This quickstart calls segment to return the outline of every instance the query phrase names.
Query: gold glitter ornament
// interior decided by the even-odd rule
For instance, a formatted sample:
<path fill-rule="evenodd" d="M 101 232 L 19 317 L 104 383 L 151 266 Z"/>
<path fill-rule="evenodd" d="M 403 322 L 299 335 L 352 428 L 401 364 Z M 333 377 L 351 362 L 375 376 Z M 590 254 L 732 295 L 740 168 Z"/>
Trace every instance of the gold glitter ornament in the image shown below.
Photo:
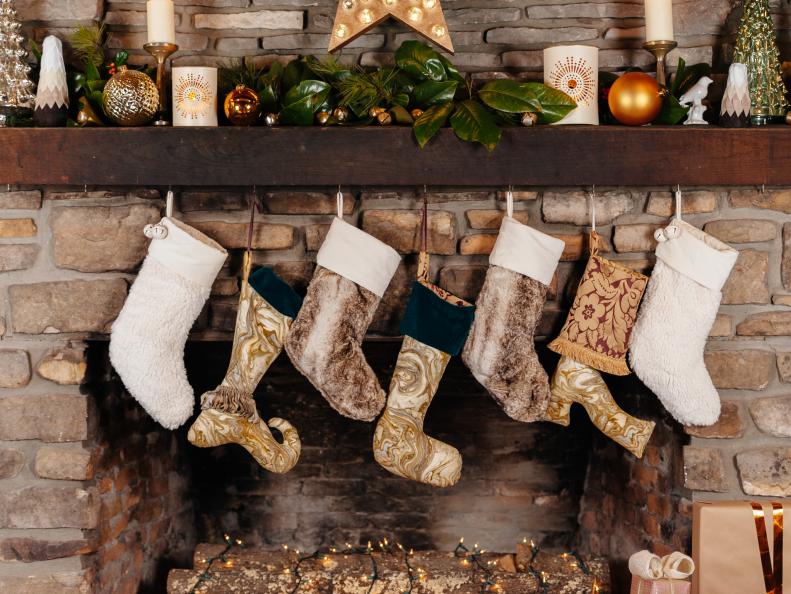
<path fill-rule="evenodd" d="M 271 127 L 278 125 L 279 121 L 279 115 L 275 113 L 267 113 L 264 117 L 264 121 L 266 126 Z"/>
<path fill-rule="evenodd" d="M 527 112 L 522 115 L 521 120 L 521 124 L 524 126 L 532 126 L 536 124 L 538 119 L 537 114 L 531 112 Z"/>
<path fill-rule="evenodd" d="M 224 102 L 224 111 L 226 116 L 231 123 L 237 126 L 250 126 L 256 123 L 260 117 L 261 113 L 261 105 L 260 100 L 256 92 L 249 88 L 243 85 L 237 85 L 236 88 L 227 95 Z"/>
<path fill-rule="evenodd" d="M 159 93 L 156 85 L 148 75 L 135 70 L 130 70 L 125 66 L 121 66 L 104 87 L 102 105 L 105 115 L 113 122 L 121 126 L 141 126 L 150 123 L 156 115 L 159 105 Z"/>
<path fill-rule="evenodd" d="M 316 117 L 317 122 L 321 125 L 327 125 L 329 121 L 330 117 L 330 113 L 325 111 L 319 111 L 321 112 L 317 112 Z"/>
<path fill-rule="evenodd" d="M 392 124 L 392 117 L 390 113 L 386 111 L 382 111 L 384 112 L 379 113 L 376 117 L 378 124 L 383 126 L 387 126 Z"/>
<path fill-rule="evenodd" d="M 349 116 L 349 109 L 344 106 L 339 106 L 334 109 L 332 113 L 332 117 L 339 123 L 343 123 L 347 121 Z"/>
<path fill-rule="evenodd" d="M 411 110 L 410 114 L 415 121 L 417 119 L 424 113 L 422 109 L 418 108 L 415 108 Z"/>

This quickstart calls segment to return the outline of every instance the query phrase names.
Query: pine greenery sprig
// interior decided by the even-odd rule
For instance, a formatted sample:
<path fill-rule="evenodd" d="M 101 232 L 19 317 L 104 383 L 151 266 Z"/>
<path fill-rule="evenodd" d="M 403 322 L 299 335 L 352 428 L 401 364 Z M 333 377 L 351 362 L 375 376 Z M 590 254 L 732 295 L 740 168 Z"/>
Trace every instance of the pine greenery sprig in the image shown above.
<path fill-rule="evenodd" d="M 394 103 L 396 91 L 396 81 L 398 70 L 391 68 L 385 68 L 370 72 L 357 68 L 336 84 L 340 95 L 339 104 L 347 106 L 359 115 L 367 114 L 370 109 L 383 103 L 389 105 Z"/>
<path fill-rule="evenodd" d="M 69 39 L 76 56 L 86 67 L 91 66 L 98 69 L 103 65 L 105 56 L 103 45 L 105 29 L 103 24 L 94 22 L 89 25 L 79 25 Z"/>

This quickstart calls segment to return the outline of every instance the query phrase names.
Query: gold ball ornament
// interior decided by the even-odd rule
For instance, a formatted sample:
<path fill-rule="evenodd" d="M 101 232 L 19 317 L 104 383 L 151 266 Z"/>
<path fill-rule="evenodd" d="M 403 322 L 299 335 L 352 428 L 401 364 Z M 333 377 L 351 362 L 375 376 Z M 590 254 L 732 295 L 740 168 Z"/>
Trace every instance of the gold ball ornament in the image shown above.
<path fill-rule="evenodd" d="M 278 125 L 279 121 L 279 115 L 276 113 L 266 113 L 264 117 L 264 122 L 267 127 L 273 127 Z"/>
<path fill-rule="evenodd" d="M 387 126 L 392 124 L 392 117 L 390 113 L 386 111 L 383 111 L 376 116 L 376 119 L 379 125 L 383 126 Z"/>
<path fill-rule="evenodd" d="M 369 116 L 372 118 L 376 118 L 382 113 L 386 112 L 386 109 L 382 107 L 376 106 L 369 109 Z"/>
<path fill-rule="evenodd" d="M 150 77 L 143 73 L 135 70 L 130 70 L 125 66 L 121 66 L 105 85 L 103 93 L 102 105 L 104 113 L 113 122 L 121 126 L 140 126 L 150 123 L 156 114 L 159 106 L 159 93 L 157 87 Z"/>
<path fill-rule="evenodd" d="M 785 118 L 785 122 L 786 124 L 791 125 L 791 112 L 790 112 L 786 114 Z"/>
<path fill-rule="evenodd" d="M 538 118 L 537 114 L 532 112 L 525 112 L 521 118 L 521 122 L 522 126 L 528 127 L 537 124 Z"/>
<path fill-rule="evenodd" d="M 424 112 L 421 108 L 415 108 L 411 110 L 410 114 L 413 119 L 417 120 Z"/>
<path fill-rule="evenodd" d="M 335 121 L 339 123 L 343 123 L 347 121 L 349 117 L 349 109 L 344 106 L 338 106 L 333 110 L 332 115 Z"/>
<path fill-rule="evenodd" d="M 639 126 L 652 122 L 658 115 L 662 106 L 662 91 L 656 79 L 646 73 L 638 72 L 631 72 L 623 75 L 617 79 L 610 89 L 608 99 L 609 108 L 615 118 L 622 124 L 632 126 Z"/>
<path fill-rule="evenodd" d="M 240 84 L 234 90 L 227 94 L 224 103 L 224 111 L 227 118 L 233 125 L 240 126 L 250 126 L 256 123 L 260 117 L 261 113 L 261 105 L 260 100 L 256 92 L 248 87 Z"/>
<path fill-rule="evenodd" d="M 331 115 L 329 112 L 321 111 L 316 113 L 316 120 L 321 126 L 327 125 L 330 119 Z"/>

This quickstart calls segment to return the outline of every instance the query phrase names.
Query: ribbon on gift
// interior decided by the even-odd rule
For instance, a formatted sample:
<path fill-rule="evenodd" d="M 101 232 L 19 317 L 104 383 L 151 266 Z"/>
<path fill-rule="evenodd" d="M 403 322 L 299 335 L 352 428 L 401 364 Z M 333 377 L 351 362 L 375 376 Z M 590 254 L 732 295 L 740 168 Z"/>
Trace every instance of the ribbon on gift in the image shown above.
<path fill-rule="evenodd" d="M 643 594 L 643 583 L 662 579 L 667 580 L 670 586 L 670 594 L 675 594 L 675 582 L 686 580 L 694 573 L 695 565 L 691 557 L 679 552 L 674 552 L 661 558 L 647 550 L 643 550 L 632 555 L 629 560 L 629 571 L 634 576 L 640 578 L 637 594 Z"/>
<path fill-rule="evenodd" d="M 783 504 L 776 502 L 772 502 L 773 545 L 773 557 L 770 556 L 765 514 L 762 503 L 751 502 L 764 579 L 766 594 L 783 594 L 783 539 L 784 519 Z"/>

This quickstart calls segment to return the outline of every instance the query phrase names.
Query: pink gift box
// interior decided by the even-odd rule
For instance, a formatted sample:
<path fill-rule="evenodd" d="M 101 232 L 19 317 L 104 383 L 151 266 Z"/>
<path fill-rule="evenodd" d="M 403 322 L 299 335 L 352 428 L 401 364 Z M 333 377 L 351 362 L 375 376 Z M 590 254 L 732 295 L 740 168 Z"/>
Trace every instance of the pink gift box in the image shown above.
<path fill-rule="evenodd" d="M 633 575 L 632 578 L 630 594 L 689 594 L 691 587 L 691 582 L 687 580 L 671 579 L 664 578 L 656 580 L 648 580 Z"/>

